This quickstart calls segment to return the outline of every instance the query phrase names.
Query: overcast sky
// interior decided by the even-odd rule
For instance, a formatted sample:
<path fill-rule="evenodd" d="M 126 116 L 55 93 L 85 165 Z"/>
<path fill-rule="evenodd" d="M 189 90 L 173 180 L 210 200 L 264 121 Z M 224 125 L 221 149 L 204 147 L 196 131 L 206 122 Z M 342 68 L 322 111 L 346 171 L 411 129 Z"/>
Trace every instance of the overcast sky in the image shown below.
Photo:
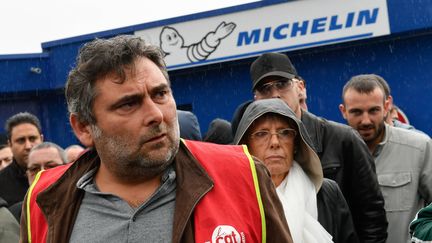
<path fill-rule="evenodd" d="M 216 9 L 258 1 L 256 0 L 143 0 L 139 1 L 125 0 L 75 0 L 71 1 L 61 0 L 5 0 L 0 9 L 0 54 L 41 53 L 41 43 L 106 30 L 144 23 Z"/>

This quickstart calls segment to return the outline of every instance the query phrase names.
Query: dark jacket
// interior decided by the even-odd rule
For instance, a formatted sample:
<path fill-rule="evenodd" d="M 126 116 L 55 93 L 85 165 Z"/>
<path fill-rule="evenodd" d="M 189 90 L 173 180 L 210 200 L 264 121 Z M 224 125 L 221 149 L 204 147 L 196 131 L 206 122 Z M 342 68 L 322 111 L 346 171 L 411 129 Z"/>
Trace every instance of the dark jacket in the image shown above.
<path fill-rule="evenodd" d="M 326 229 L 328 233 L 332 235 L 334 243 L 358 243 L 359 240 L 355 230 L 350 210 L 336 182 L 332 180 L 324 178 L 322 185 L 317 195 L 318 220 L 322 226 Z"/>
<path fill-rule="evenodd" d="M 180 136 L 181 138 L 190 140 L 201 141 L 202 139 L 199 123 L 197 117 L 193 113 L 189 111 L 177 110 L 178 119 L 180 132 Z"/>
<path fill-rule="evenodd" d="M 22 201 L 29 187 L 28 180 L 25 173 L 18 164 L 14 158 L 12 163 L 7 167 L 0 172 L 0 197 L 4 199 L 8 204 L 10 206 L 18 202 Z"/>
<path fill-rule="evenodd" d="M 221 144 L 231 144 L 233 141 L 233 136 L 231 132 L 231 123 L 223 119 L 217 118 L 210 123 L 210 124 L 207 132 L 203 139 L 203 141 L 212 143 Z"/>
<path fill-rule="evenodd" d="M 82 200 L 84 196 L 84 191 L 77 188 L 76 183 L 84 174 L 94 168 L 99 166 L 100 162 L 98 155 L 94 150 L 89 150 L 70 166 L 60 178 L 37 196 L 36 202 L 41 209 L 48 223 L 47 242 L 68 242 L 72 232 L 74 223 Z M 202 167 L 185 147 L 182 142 L 179 151 L 176 156 L 174 161 L 176 170 L 176 201 L 175 206 L 172 243 L 180 242 L 189 243 L 194 241 L 193 211 L 198 202 L 210 191 L 214 184 L 212 180 Z M 292 241 L 284 215 L 282 206 L 278 198 L 270 177 L 268 172 L 262 163 L 256 162 L 255 164 L 266 219 L 267 241 L 276 243 Z M 28 242 L 27 232 L 26 211 L 23 211 L 23 216 L 21 219 L 21 242 Z M 51 169 L 55 170 L 61 166 Z"/>
<path fill-rule="evenodd" d="M 337 182 L 350 208 L 355 228 L 361 242 L 385 242 L 387 235 L 387 221 L 384 208 L 384 200 L 377 181 L 377 177 L 375 173 L 374 161 L 366 145 L 355 130 L 348 126 L 327 120 L 316 116 L 303 110 L 301 119 L 307 130 L 321 162 L 324 174 L 324 177 L 331 179 Z"/>

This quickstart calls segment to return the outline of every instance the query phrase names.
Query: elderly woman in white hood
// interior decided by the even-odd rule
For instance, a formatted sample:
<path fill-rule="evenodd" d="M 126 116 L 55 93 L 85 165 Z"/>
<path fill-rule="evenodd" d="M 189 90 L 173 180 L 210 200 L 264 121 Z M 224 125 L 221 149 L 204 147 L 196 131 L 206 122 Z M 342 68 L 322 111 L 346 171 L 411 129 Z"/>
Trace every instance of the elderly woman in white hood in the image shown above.
<path fill-rule="evenodd" d="M 251 154 L 263 162 L 269 171 L 279 197 L 283 205 L 285 214 L 294 242 L 298 243 L 351 242 L 358 242 L 349 209 L 336 183 L 326 179 L 323 185 L 323 175 L 320 160 L 312 148 L 309 137 L 302 123 L 284 102 L 279 99 L 266 99 L 252 102 L 246 109 L 241 119 L 234 138 L 234 144 L 246 144 Z M 316 196 L 322 185 L 322 193 Z M 320 221 L 317 219 L 322 216 Z"/>

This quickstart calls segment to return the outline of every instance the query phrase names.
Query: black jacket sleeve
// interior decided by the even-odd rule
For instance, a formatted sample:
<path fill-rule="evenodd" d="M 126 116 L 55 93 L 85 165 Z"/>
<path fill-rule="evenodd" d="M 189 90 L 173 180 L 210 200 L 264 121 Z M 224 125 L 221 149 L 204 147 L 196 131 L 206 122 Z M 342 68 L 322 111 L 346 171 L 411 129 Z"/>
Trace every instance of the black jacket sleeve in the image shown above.
<path fill-rule="evenodd" d="M 351 208 L 352 215 L 358 235 L 362 242 L 385 242 L 387 238 L 387 230 L 388 224 L 384 207 L 384 200 L 378 182 L 375 170 L 374 160 L 366 145 L 355 130 L 351 129 L 347 129 L 346 134 L 347 139 L 344 139 L 343 147 L 346 170 L 343 180 L 345 185 L 348 185 L 344 194 Z"/>
<path fill-rule="evenodd" d="M 349 207 L 336 182 L 325 178 L 317 196 L 318 220 L 322 226 L 326 229 L 328 233 L 332 235 L 334 243 L 358 243 L 359 241 L 354 225 Z"/>

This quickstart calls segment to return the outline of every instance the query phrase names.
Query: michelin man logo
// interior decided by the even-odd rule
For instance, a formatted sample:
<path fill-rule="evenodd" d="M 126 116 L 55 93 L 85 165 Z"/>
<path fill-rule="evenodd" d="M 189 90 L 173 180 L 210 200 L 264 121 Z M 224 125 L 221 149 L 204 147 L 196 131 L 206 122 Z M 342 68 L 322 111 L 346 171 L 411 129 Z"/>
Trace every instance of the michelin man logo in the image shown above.
<path fill-rule="evenodd" d="M 239 233 L 235 228 L 229 225 L 218 225 L 213 232 L 211 240 L 204 243 L 244 243 L 246 242 L 245 237 L 243 232 Z"/>
<path fill-rule="evenodd" d="M 198 42 L 187 46 L 184 43 L 184 39 L 176 29 L 168 26 L 164 26 L 160 34 L 160 48 L 164 51 L 165 55 L 165 59 L 167 63 L 177 63 L 196 62 L 206 60 L 210 54 L 214 52 L 220 44 L 221 40 L 225 38 L 232 33 L 237 24 L 231 23 L 233 22 L 227 24 L 223 21 L 215 30 L 208 33 Z"/>

